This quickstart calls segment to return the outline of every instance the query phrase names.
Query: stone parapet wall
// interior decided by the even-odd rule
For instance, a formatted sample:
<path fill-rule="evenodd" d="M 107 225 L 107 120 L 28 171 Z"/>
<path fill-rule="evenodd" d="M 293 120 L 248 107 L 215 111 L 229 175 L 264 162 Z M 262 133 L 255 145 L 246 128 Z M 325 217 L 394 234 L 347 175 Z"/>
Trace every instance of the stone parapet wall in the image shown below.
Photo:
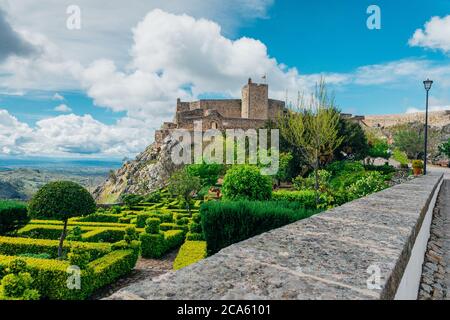
<path fill-rule="evenodd" d="M 122 299 L 127 297 L 149 299 L 354 299 L 393 299 L 403 276 L 429 204 L 443 175 L 427 175 L 351 202 L 309 218 L 260 235 L 225 248 L 215 255 L 178 271 L 169 273 L 153 279 L 148 279 L 126 287 L 116 293 L 110 299 Z M 368 287 L 367 283 L 371 276 L 375 281 L 379 272 L 379 286 Z"/>

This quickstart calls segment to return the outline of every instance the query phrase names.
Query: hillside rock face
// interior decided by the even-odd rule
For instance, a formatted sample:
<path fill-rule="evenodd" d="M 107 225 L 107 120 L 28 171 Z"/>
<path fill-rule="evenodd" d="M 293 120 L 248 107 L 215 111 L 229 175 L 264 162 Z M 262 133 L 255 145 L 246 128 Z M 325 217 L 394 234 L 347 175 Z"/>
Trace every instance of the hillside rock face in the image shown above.
<path fill-rule="evenodd" d="M 24 200 L 26 199 L 26 195 L 22 193 L 19 192 L 15 186 L 8 182 L 0 181 L 0 199 L 9 199 L 20 200 Z"/>
<path fill-rule="evenodd" d="M 116 171 L 101 185 L 93 192 L 94 197 L 99 204 L 109 204 L 118 202 L 121 195 L 126 194 L 146 194 L 165 186 L 171 174 L 180 167 L 172 163 L 171 156 L 172 149 L 179 143 L 169 136 L 161 143 L 154 143 L 147 147 L 146 150 L 139 154 L 135 160 L 126 162 L 121 168 Z"/>

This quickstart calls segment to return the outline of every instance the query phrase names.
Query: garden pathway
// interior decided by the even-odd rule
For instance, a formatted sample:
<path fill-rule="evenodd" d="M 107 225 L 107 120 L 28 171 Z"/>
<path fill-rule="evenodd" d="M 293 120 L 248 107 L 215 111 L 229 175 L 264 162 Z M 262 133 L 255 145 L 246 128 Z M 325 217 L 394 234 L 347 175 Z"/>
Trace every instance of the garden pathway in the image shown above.
<path fill-rule="evenodd" d="M 118 280 L 112 284 L 98 290 L 90 299 L 95 300 L 106 298 L 122 288 L 139 281 L 152 278 L 168 272 L 172 270 L 173 262 L 178 252 L 178 249 L 167 254 L 161 259 L 146 259 L 140 258 L 137 263 L 136 266 L 129 275 Z"/>
<path fill-rule="evenodd" d="M 430 237 L 427 248 L 424 264 L 422 270 L 422 278 L 418 298 L 421 300 L 441 300 L 443 299 L 450 300 L 450 175 L 446 172 L 445 176 L 436 204 L 433 214 L 433 218 L 430 233 Z"/>

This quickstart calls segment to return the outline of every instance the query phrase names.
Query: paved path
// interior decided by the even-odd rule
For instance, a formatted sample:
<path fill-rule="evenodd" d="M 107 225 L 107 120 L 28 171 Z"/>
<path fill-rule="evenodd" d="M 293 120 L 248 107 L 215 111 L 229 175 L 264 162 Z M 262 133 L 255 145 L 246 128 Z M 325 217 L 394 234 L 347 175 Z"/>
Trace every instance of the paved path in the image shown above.
<path fill-rule="evenodd" d="M 446 167 L 437 166 L 428 164 L 427 167 L 427 171 L 435 173 L 444 173 L 444 179 L 450 179 L 450 168 Z"/>
<path fill-rule="evenodd" d="M 418 299 L 423 300 L 441 300 L 443 299 L 450 300 L 450 180 L 447 174 L 444 180 L 437 199 L 436 205 L 433 212 L 433 218 L 430 230 L 430 238 L 428 242 L 427 249 L 425 256 L 425 260 L 423 265 L 421 282 Z"/>
<path fill-rule="evenodd" d="M 113 294 L 122 288 L 139 281 L 152 278 L 168 272 L 173 270 L 173 262 L 175 259 L 178 252 L 178 249 L 167 254 L 160 259 L 146 259 L 140 258 L 137 263 L 135 267 L 130 274 L 125 277 L 121 278 L 112 284 L 101 289 L 96 292 L 90 299 L 95 300 L 102 299 L 109 296 Z"/>
<path fill-rule="evenodd" d="M 444 285 L 446 289 L 444 296 L 447 300 L 450 300 L 450 180 L 445 180 L 443 185 L 441 203 L 441 208 L 440 208 L 443 219 L 443 232 L 442 236 L 443 242 L 443 260 L 446 265 L 446 269 L 444 281 Z"/>

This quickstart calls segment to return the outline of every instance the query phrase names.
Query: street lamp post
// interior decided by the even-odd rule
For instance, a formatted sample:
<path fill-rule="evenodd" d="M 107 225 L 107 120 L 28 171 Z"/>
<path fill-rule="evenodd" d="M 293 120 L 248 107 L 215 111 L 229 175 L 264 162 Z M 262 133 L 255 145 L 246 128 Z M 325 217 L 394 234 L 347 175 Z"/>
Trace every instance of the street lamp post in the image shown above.
<path fill-rule="evenodd" d="M 433 81 L 429 79 L 423 81 L 426 92 L 426 104 L 425 123 L 424 150 L 424 176 L 427 172 L 427 145 L 428 125 L 428 106 L 429 90 L 430 90 L 433 83 Z"/>

